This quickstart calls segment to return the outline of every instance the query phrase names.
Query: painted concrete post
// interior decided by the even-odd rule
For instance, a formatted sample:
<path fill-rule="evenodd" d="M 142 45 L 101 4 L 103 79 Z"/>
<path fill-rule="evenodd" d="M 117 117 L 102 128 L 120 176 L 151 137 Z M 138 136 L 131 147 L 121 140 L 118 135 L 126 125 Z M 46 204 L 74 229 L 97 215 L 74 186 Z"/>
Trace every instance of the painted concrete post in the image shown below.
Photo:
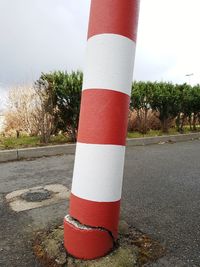
<path fill-rule="evenodd" d="M 81 108 L 73 178 L 72 191 L 71 195 L 69 213 L 64 220 L 64 244 L 67 251 L 75 257 L 85 259 L 93 259 L 107 254 L 113 247 L 117 238 L 123 173 L 127 126 L 128 110 L 132 80 L 136 40 L 139 6 L 139 0 L 91 0 L 91 6 L 88 36 L 86 64 L 84 74 Z"/>

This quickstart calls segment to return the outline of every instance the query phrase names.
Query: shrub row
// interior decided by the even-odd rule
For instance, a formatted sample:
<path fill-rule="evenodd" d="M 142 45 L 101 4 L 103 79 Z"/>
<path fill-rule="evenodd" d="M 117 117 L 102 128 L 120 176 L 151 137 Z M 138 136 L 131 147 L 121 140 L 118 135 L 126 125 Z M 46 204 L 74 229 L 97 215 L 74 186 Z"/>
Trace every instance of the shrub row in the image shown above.
<path fill-rule="evenodd" d="M 39 79 L 37 80 L 32 88 L 19 88 L 11 91 L 9 98 L 9 110 L 6 117 L 7 129 L 17 131 L 18 135 L 20 131 L 25 131 L 32 135 L 40 135 L 42 142 L 47 143 L 52 135 L 60 132 L 67 133 L 74 142 L 76 139 L 79 116 L 83 75 L 80 71 L 70 73 L 58 71 L 50 73 L 43 73 Z M 178 131 L 183 132 L 183 127 L 186 123 L 190 125 L 191 130 L 196 130 L 196 126 L 199 122 L 200 116 L 200 86 L 196 85 L 192 87 L 186 84 L 179 85 L 165 82 L 134 82 L 132 87 L 131 96 L 129 118 L 128 129 L 132 131 L 136 130 L 142 133 L 146 133 L 150 129 L 156 130 L 161 128 L 163 132 L 168 132 L 169 127 L 177 125 Z"/>

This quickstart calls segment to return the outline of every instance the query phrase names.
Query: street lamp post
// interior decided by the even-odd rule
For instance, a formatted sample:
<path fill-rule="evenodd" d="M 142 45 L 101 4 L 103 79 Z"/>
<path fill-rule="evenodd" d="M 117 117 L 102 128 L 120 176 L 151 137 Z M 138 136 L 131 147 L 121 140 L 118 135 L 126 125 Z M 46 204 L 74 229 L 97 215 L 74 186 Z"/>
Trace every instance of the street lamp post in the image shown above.
<path fill-rule="evenodd" d="M 188 76 L 189 82 L 190 86 L 191 84 L 191 76 L 195 75 L 193 74 L 195 73 L 190 73 L 185 75 L 187 78 Z"/>

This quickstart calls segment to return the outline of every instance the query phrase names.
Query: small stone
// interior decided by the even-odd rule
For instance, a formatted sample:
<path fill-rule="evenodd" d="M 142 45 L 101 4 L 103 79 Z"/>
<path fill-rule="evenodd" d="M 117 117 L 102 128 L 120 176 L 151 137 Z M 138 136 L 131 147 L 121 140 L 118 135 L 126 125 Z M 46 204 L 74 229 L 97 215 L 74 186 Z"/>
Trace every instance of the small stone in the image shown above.
<path fill-rule="evenodd" d="M 161 141 L 157 144 L 159 144 L 162 145 L 166 143 Z"/>
<path fill-rule="evenodd" d="M 49 235 L 49 239 L 50 238 L 59 242 L 62 242 L 64 238 L 64 230 L 62 229 L 56 229 Z"/>
<path fill-rule="evenodd" d="M 58 255 L 57 259 L 55 260 L 58 264 L 62 266 L 63 265 L 67 262 L 66 255 L 66 253 L 60 253 L 62 254 Z"/>
<path fill-rule="evenodd" d="M 74 259 L 70 257 L 68 257 L 67 260 L 67 265 L 68 267 L 72 267 L 76 266 L 74 262 Z"/>
<path fill-rule="evenodd" d="M 128 223 L 124 220 L 121 220 L 119 223 L 119 233 L 123 235 L 130 233 L 129 232 L 129 227 Z"/>
<path fill-rule="evenodd" d="M 44 247 L 46 252 L 50 258 L 57 258 L 57 257 L 60 252 L 59 245 L 57 241 L 58 240 L 48 239 L 43 242 L 43 247 Z"/>

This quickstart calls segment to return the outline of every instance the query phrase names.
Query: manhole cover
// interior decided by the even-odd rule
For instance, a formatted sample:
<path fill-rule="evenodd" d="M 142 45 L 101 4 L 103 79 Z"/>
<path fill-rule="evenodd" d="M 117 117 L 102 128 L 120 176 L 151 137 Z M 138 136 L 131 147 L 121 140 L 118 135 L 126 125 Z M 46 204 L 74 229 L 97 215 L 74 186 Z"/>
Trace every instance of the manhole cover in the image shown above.
<path fill-rule="evenodd" d="M 27 201 L 28 202 L 38 202 L 51 198 L 52 194 L 51 192 L 45 189 L 38 189 L 36 190 L 31 190 L 21 195 L 21 198 Z"/>

